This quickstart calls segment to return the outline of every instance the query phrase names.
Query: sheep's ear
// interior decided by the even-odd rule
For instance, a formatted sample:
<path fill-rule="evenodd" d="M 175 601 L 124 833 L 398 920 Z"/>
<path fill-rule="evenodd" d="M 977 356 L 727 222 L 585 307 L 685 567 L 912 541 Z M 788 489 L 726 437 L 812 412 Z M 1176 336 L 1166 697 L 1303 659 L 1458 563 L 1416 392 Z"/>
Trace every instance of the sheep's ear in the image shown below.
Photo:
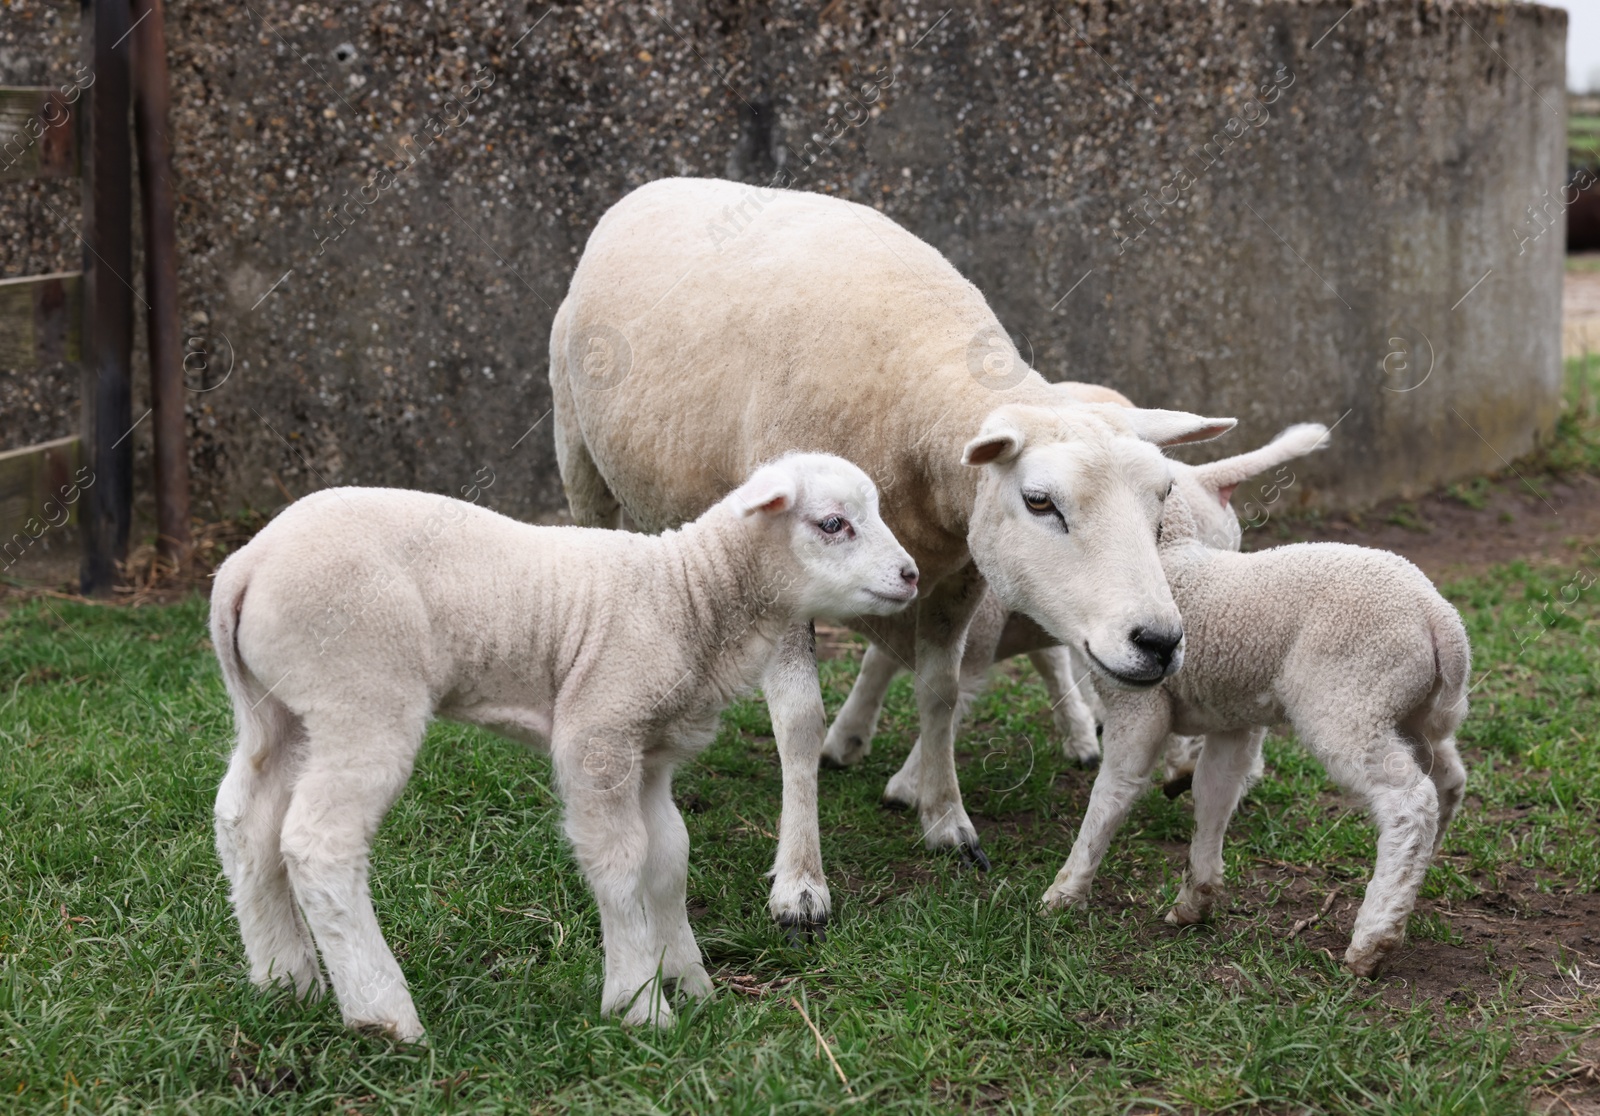
<path fill-rule="evenodd" d="M 756 514 L 777 515 L 789 510 L 794 506 L 798 494 L 791 478 L 769 475 L 754 476 L 733 494 L 740 515 L 748 516 Z"/>
<path fill-rule="evenodd" d="M 1015 459 L 1022 451 L 1024 440 L 1022 432 L 1007 419 L 991 415 L 985 422 L 978 435 L 964 447 L 962 461 L 964 465 L 977 466 L 1008 462 Z"/>
<path fill-rule="evenodd" d="M 1223 486 L 1214 490 L 1214 492 L 1220 504 L 1224 508 L 1228 508 L 1232 495 L 1238 486 L 1238 483 Z"/>
<path fill-rule="evenodd" d="M 1211 440 L 1231 430 L 1238 422 L 1233 418 L 1208 418 L 1186 412 L 1158 409 L 1135 408 L 1122 410 L 1120 414 L 1135 436 L 1145 441 L 1164 447 Z"/>

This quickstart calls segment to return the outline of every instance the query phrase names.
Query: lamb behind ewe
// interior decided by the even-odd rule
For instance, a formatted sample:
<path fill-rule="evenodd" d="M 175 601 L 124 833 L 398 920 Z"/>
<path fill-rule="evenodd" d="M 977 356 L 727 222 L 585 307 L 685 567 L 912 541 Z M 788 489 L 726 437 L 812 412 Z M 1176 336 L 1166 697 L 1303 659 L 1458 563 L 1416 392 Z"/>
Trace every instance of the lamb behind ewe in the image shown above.
<path fill-rule="evenodd" d="M 670 794 L 672 770 L 712 741 L 721 709 L 780 661 L 781 643 L 817 617 L 893 613 L 915 598 L 917 571 L 879 516 L 876 489 L 862 470 L 835 456 L 799 453 L 766 465 L 696 521 L 659 537 L 572 527 L 534 527 L 447 497 L 389 489 L 335 488 L 296 502 L 219 569 L 212 596 L 211 635 L 234 707 L 240 737 L 216 802 L 216 837 L 255 983 L 286 982 L 300 995 L 320 993 L 319 947 L 347 1023 L 415 1042 L 424 1034 L 404 977 L 379 929 L 367 887 L 369 845 L 380 822 L 407 782 L 428 722 L 436 716 L 479 725 L 548 750 L 566 809 L 565 829 L 600 907 L 605 956 L 602 1008 L 632 1023 L 671 1021 L 662 978 L 699 997 L 712 990 L 686 916 L 687 832 Z M 785 789 L 784 811 L 816 809 Z"/>
<path fill-rule="evenodd" d="M 1287 721 L 1336 782 L 1366 802 L 1379 829 L 1377 862 L 1344 959 L 1355 974 L 1372 977 L 1400 944 L 1423 877 L 1462 798 L 1465 774 L 1453 737 L 1465 714 L 1471 650 L 1459 616 L 1415 565 L 1392 553 L 1340 544 L 1300 544 L 1244 554 L 1209 549 L 1200 542 L 1195 518 L 1181 492 L 1166 500 L 1161 556 L 1186 627 L 1185 669 L 1152 688 L 1103 692 L 1107 708 L 1103 762 L 1070 857 L 1043 898 L 1047 908 L 1085 903 L 1111 836 L 1143 791 L 1167 733 L 1205 733 L 1206 743 L 1194 776 L 1195 827 L 1188 872 L 1168 921 L 1185 925 L 1209 918 L 1223 884 L 1222 841 L 1264 727 Z"/>
<path fill-rule="evenodd" d="M 957 716 L 958 724 L 985 687 L 991 665 L 1026 652 L 1047 688 L 1052 715 L 1067 758 L 1091 768 L 1099 763 L 1100 751 L 1093 705 L 1098 699 L 1076 654 L 1064 646 L 1042 646 L 1052 641 L 1040 628 L 1022 615 L 1009 613 L 992 593 L 987 593 L 969 625 L 961 663 L 961 696 Z M 1321 447 L 1329 432 L 1321 423 L 1289 426 L 1268 444 L 1252 451 L 1201 465 L 1171 464 L 1175 488 L 1184 494 L 1197 518 L 1200 538 L 1209 547 L 1237 551 L 1241 542 L 1241 528 L 1229 501 L 1236 487 L 1249 478 Z M 905 638 L 898 643 L 869 643 L 855 684 L 829 730 L 824 758 L 843 767 L 867 757 L 890 684 L 914 652 Z M 1167 792 L 1172 798 L 1188 787 L 1204 737 L 1173 737 L 1167 745 Z M 1083 384 L 1058 384 L 1063 393 L 1096 393 L 1080 401 L 1129 402 L 1117 393 Z M 913 756 L 896 776 L 888 795 L 892 800 L 899 785 L 915 787 L 920 741 L 913 748 Z M 906 635 L 890 624 L 878 627 L 885 636 Z M 1252 782 L 1261 775 L 1259 766 L 1252 773 Z"/>

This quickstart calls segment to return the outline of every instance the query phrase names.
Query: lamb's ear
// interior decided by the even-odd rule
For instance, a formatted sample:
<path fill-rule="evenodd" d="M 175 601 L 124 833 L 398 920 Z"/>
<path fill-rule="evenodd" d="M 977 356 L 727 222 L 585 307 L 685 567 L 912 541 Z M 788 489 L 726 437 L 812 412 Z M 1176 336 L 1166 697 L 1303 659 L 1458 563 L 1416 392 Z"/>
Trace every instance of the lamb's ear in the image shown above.
<path fill-rule="evenodd" d="M 730 496 L 741 515 L 747 516 L 759 513 L 770 515 L 780 514 L 792 508 L 797 500 L 797 490 L 793 478 L 771 469 L 761 469 Z"/>
<path fill-rule="evenodd" d="M 1135 408 L 1120 410 L 1120 415 L 1137 438 L 1164 447 L 1206 441 L 1218 437 L 1232 429 L 1238 422 L 1233 418 L 1209 418 L 1186 412 L 1160 409 Z"/>
<path fill-rule="evenodd" d="M 977 466 L 1008 462 L 1016 458 L 1022 450 L 1024 442 L 1022 431 L 1005 418 L 997 415 L 990 415 L 985 421 L 978 435 L 964 447 L 962 461 L 964 465 Z"/>

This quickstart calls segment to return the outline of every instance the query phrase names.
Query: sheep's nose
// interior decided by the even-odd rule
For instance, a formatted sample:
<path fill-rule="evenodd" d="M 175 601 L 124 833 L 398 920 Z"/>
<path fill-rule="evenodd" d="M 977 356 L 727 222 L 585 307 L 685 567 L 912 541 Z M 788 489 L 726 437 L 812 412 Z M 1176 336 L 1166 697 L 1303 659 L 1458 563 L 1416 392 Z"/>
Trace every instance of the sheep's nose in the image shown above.
<path fill-rule="evenodd" d="M 1129 641 L 1142 652 L 1149 655 L 1159 663 L 1160 667 L 1164 670 L 1170 665 L 1176 648 L 1181 643 L 1183 636 L 1181 629 L 1174 631 L 1136 627 L 1129 634 Z"/>
<path fill-rule="evenodd" d="M 918 570 L 913 566 L 907 566 L 902 568 L 900 575 L 903 581 L 909 586 L 916 587 L 918 580 Z"/>

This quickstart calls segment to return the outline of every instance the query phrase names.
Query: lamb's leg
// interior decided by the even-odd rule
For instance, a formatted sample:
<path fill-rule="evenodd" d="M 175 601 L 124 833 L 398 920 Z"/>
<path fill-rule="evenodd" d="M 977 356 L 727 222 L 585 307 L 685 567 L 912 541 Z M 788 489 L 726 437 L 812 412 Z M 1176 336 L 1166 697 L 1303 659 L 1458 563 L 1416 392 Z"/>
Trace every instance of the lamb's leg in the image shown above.
<path fill-rule="evenodd" d="M 1330 735 L 1301 731 L 1302 738 L 1323 763 L 1334 780 L 1367 801 L 1378 830 L 1376 864 L 1353 929 L 1344 963 L 1358 976 L 1375 977 L 1403 940 L 1407 921 L 1431 859 L 1439 827 L 1440 803 L 1434 783 L 1417 763 L 1410 744 L 1399 733 L 1391 731 L 1373 747 L 1360 749 L 1356 755 L 1336 747 Z M 1344 739 L 1361 739 L 1353 733 Z"/>
<path fill-rule="evenodd" d="M 1445 834 L 1463 799 L 1466 780 L 1466 773 L 1453 734 L 1431 744 L 1431 761 L 1428 772 L 1437 792 L 1439 807 L 1439 818 L 1432 855 L 1438 857 Z"/>
<path fill-rule="evenodd" d="M 824 931 L 832 904 L 823 871 L 817 810 L 818 770 L 826 723 L 815 659 L 814 630 L 810 624 L 797 626 L 788 631 L 773 663 L 762 680 L 776 740 L 782 774 L 782 805 L 769 908 L 774 919 L 795 937 Z"/>
<path fill-rule="evenodd" d="M 662 990 L 663 948 L 650 924 L 649 914 L 653 907 L 645 875 L 652 851 L 643 798 L 642 744 L 626 735 L 608 731 L 601 733 L 559 733 L 552 750 L 557 778 L 566 807 L 565 828 L 577 860 L 595 896 L 600 913 L 605 962 L 601 1012 L 622 1015 L 625 1023 L 669 1025 L 674 1017 Z M 663 857 L 677 858 L 677 850 L 663 849 Z"/>
<path fill-rule="evenodd" d="M 1068 858 L 1041 900 L 1045 908 L 1063 908 L 1087 902 L 1094 877 L 1113 835 L 1147 785 L 1170 721 L 1165 695 L 1158 693 L 1121 694 L 1109 699 L 1103 758 L 1080 830 Z"/>
<path fill-rule="evenodd" d="M 989 867 L 975 830 L 963 807 L 954 758 L 954 738 L 963 703 L 961 681 L 962 654 L 967 625 L 986 590 L 981 574 L 971 565 L 942 581 L 918 603 L 915 677 L 921 734 L 908 764 L 916 763 L 917 779 L 916 801 L 927 848 L 961 848 L 964 857 L 983 868 Z"/>
<path fill-rule="evenodd" d="M 1064 756 L 1091 770 L 1099 764 L 1101 756 L 1095 718 L 1083 690 L 1091 685 L 1089 671 L 1074 672 L 1071 653 L 1065 647 L 1048 647 L 1029 652 L 1030 660 L 1044 681 L 1051 705 L 1052 714 L 1058 733 L 1062 736 Z"/>
<path fill-rule="evenodd" d="M 383 718 L 369 712 L 382 705 L 364 701 L 359 710 L 337 715 L 314 713 L 305 717 L 307 760 L 293 791 L 282 830 L 282 851 L 295 895 L 323 957 L 346 1024 L 378 1031 L 400 1042 L 422 1042 L 423 1030 L 403 975 L 378 926 L 368 886 L 370 844 L 379 824 L 408 781 L 427 721 L 424 712 Z"/>
<path fill-rule="evenodd" d="M 672 768 L 667 765 L 646 765 L 640 796 L 648 839 L 648 850 L 643 872 L 648 921 L 653 938 L 652 953 L 660 955 L 663 977 L 676 981 L 681 990 L 699 999 L 711 995 L 713 988 L 687 918 L 686 893 L 689 841 L 686 825 L 671 795 Z"/>
<path fill-rule="evenodd" d="M 1167 914 L 1167 921 L 1181 926 L 1208 920 L 1224 887 L 1223 845 L 1226 828 L 1247 783 L 1252 760 L 1259 753 L 1265 729 L 1232 732 L 1215 732 L 1207 735 L 1193 778 L 1195 825 L 1190 852 L 1190 866 L 1173 909 Z"/>
<path fill-rule="evenodd" d="M 216 844 L 222 867 L 232 886 L 231 896 L 250 969 L 250 979 L 259 987 L 284 982 L 299 996 L 319 996 L 324 986 L 315 946 L 296 904 L 280 847 L 280 838 L 291 795 L 295 744 L 299 742 L 299 724 L 281 704 L 268 696 L 252 707 L 240 705 L 237 712 L 241 736 L 218 792 L 215 808 Z"/>
<path fill-rule="evenodd" d="M 830 766 L 845 767 L 858 763 L 869 755 L 876 726 L 893 679 L 902 668 L 892 651 L 869 642 L 858 676 L 845 702 L 827 733 L 822 753 L 822 762 Z"/>

